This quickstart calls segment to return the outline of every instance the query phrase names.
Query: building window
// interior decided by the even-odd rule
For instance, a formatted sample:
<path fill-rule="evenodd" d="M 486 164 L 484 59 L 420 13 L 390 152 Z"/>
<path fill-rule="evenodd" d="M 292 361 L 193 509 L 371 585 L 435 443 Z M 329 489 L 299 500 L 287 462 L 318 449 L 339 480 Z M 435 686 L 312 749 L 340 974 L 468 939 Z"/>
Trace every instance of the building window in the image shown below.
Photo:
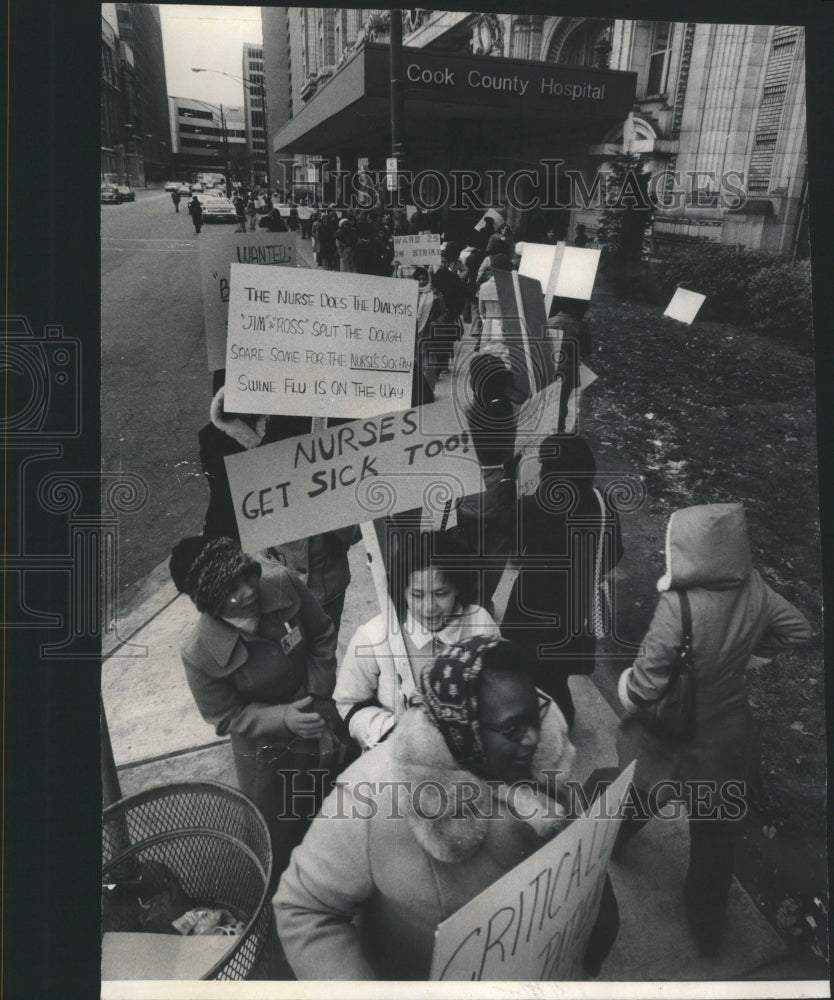
<path fill-rule="evenodd" d="M 654 23 L 647 86 L 647 95 L 665 95 L 668 76 L 671 48 L 671 21 L 659 21 Z"/>
<path fill-rule="evenodd" d="M 766 86 L 763 90 L 762 105 L 777 104 L 782 103 L 787 88 L 785 84 L 778 85 Z"/>

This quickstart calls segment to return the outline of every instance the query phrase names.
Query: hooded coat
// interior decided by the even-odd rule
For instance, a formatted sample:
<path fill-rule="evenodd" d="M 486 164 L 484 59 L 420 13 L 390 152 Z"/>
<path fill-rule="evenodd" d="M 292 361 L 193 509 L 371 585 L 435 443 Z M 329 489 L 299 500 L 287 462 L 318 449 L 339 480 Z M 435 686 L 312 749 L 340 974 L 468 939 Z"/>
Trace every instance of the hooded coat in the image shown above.
<path fill-rule="evenodd" d="M 666 536 L 666 573 L 657 584 L 661 595 L 639 657 L 620 677 L 619 695 L 627 714 L 620 724 L 617 742 L 620 763 L 639 760 L 634 783 L 646 790 L 660 780 L 745 780 L 751 767 L 754 744 L 745 668 L 752 656 L 766 658 L 807 641 L 813 635 L 806 619 L 795 607 L 768 587 L 753 567 L 743 507 L 737 504 L 716 504 L 685 508 L 671 515 Z M 682 642 L 681 607 L 676 591 L 686 589 L 692 612 L 692 648 L 696 686 L 696 736 L 689 742 L 666 741 L 654 736 L 631 714 L 663 693 Z"/>
<path fill-rule="evenodd" d="M 371 750 L 343 772 L 300 846 L 295 849 L 273 900 L 279 935 L 288 961 L 299 980 L 428 979 L 436 926 L 539 848 L 564 825 L 555 803 L 534 825 L 501 810 L 501 815 L 485 816 L 497 790 L 455 762 L 440 732 L 420 707 L 405 713 L 394 738 Z M 551 768 L 569 772 L 574 755 L 564 720 L 554 705 L 544 721 L 532 773 Z M 443 797 L 437 786 L 443 786 L 449 807 L 437 820 L 416 814 L 413 792 L 399 783 L 431 782 L 438 799 L 422 801 L 422 813 L 434 816 Z M 377 809 L 369 809 L 367 787 L 360 782 L 387 783 L 391 790 L 376 798 Z M 456 805 L 471 793 L 480 813 Z"/>

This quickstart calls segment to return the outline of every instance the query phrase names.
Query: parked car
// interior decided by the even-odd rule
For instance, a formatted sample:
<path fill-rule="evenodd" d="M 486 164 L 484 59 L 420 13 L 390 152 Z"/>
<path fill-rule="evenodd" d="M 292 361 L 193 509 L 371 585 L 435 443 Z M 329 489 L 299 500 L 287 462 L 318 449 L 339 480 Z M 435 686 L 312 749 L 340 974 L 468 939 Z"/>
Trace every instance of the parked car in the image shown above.
<path fill-rule="evenodd" d="M 164 189 L 167 192 L 171 192 L 179 190 L 180 186 L 180 182 L 175 180 L 165 182 Z"/>
<path fill-rule="evenodd" d="M 179 185 L 178 190 L 181 195 L 188 195 L 191 193 L 191 189 L 189 185 L 183 183 Z"/>
<path fill-rule="evenodd" d="M 135 192 L 127 185 L 118 185 L 117 187 L 123 201 L 135 201 Z"/>
<path fill-rule="evenodd" d="M 101 187 L 100 202 L 103 204 L 107 203 L 112 204 L 120 204 L 123 199 L 118 187 L 115 185 L 104 183 Z"/>
<path fill-rule="evenodd" d="M 204 189 L 202 184 L 199 182 L 190 184 L 190 191 L 196 193 L 202 193 Z"/>
<path fill-rule="evenodd" d="M 224 197 L 206 197 L 201 199 L 200 198 L 203 210 L 203 218 L 204 222 L 216 221 L 223 222 L 227 221 L 232 222 L 237 222 L 237 217 L 235 207 L 229 199 Z"/>

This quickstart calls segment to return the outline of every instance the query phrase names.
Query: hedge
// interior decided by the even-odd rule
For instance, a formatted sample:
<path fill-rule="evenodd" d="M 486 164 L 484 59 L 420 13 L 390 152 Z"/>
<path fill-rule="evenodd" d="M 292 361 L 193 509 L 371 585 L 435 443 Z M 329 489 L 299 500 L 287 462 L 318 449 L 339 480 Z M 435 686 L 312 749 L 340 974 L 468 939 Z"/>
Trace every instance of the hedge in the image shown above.
<path fill-rule="evenodd" d="M 652 285 L 652 298 L 668 299 L 676 287 L 680 285 L 708 296 L 701 313 L 703 318 L 749 326 L 783 338 L 806 350 L 811 349 L 813 327 L 810 264 L 757 251 L 743 250 L 709 244 L 699 244 L 671 251 L 658 265 Z"/>

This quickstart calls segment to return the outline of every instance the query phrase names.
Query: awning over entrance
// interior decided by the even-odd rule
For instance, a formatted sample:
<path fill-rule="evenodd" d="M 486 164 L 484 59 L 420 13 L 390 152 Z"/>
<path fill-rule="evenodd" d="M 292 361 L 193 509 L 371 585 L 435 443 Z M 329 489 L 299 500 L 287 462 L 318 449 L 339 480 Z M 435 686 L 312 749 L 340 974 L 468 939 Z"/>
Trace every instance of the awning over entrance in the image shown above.
<path fill-rule="evenodd" d="M 490 57 L 470 57 L 422 49 L 403 49 L 405 80 L 405 123 L 407 143 L 433 144 L 447 134 L 454 122 L 479 122 L 485 129 L 495 128 L 496 147 L 504 146 L 507 136 L 552 137 L 557 133 L 600 132 L 606 125 L 623 119 L 633 107 L 637 74 L 633 73 Z M 389 99 L 390 73 L 388 46 L 366 43 L 273 139 L 273 150 L 278 153 L 329 153 L 357 151 L 361 156 L 384 153 L 390 143 Z"/>

